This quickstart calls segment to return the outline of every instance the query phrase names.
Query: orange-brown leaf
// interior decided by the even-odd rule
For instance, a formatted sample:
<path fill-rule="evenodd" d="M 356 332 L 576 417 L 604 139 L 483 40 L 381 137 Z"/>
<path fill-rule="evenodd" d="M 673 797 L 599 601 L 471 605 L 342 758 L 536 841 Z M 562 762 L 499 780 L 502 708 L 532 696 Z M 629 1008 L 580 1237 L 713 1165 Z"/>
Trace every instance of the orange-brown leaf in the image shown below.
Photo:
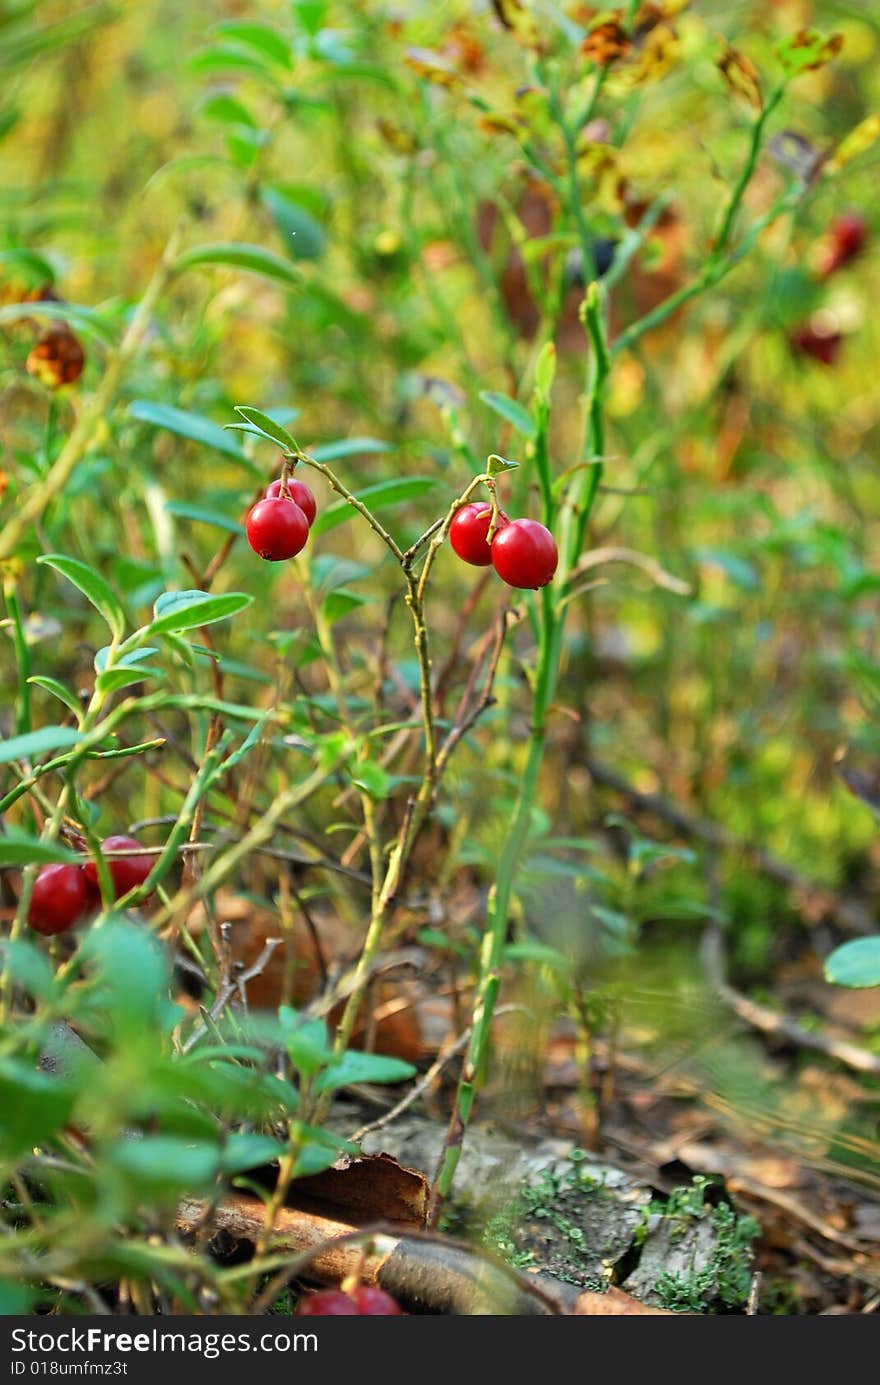
<path fill-rule="evenodd" d="M 56 389 L 76 382 L 82 374 L 86 357 L 79 341 L 67 325 L 58 325 L 50 328 L 42 335 L 27 357 L 26 364 L 27 371 L 49 388 Z"/>
<path fill-rule="evenodd" d="M 752 61 L 738 50 L 729 45 L 725 44 L 724 50 L 717 61 L 717 65 L 728 86 L 735 96 L 743 99 L 754 109 L 758 111 L 763 110 L 763 98 L 759 73 Z"/>
<path fill-rule="evenodd" d="M 613 18 L 600 23 L 589 32 L 582 45 L 582 52 L 587 60 L 601 67 L 607 67 L 627 53 L 631 45 L 631 40 L 619 20 Z"/>

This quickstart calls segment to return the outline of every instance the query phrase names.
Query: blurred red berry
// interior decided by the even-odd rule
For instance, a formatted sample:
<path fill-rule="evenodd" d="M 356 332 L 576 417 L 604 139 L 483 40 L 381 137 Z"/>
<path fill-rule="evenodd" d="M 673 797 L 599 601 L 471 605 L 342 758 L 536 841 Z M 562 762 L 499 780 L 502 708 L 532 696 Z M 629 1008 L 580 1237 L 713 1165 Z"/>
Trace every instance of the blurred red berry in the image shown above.
<path fill-rule="evenodd" d="M 261 500 L 251 509 L 246 522 L 246 531 L 249 544 L 258 555 L 269 561 L 281 561 L 296 556 L 306 544 L 309 533 L 309 523 L 304 513 L 296 502 L 276 497 Z"/>
<path fill-rule="evenodd" d="M 107 860 L 108 867 L 114 886 L 116 899 L 126 894 L 132 889 L 144 883 L 150 872 L 153 863 L 150 855 L 141 853 Z M 142 845 L 131 836 L 121 835 L 111 835 L 102 842 L 102 852 L 130 851 L 139 852 Z M 91 885 L 98 887 L 98 874 L 96 862 L 90 860 L 83 866 L 84 874 Z"/>
<path fill-rule="evenodd" d="M 819 267 L 819 274 L 826 277 L 849 263 L 861 253 L 867 241 L 868 228 L 864 219 L 858 212 L 841 213 L 833 222 L 825 240 Z"/>
<path fill-rule="evenodd" d="M 339 1290 L 329 1289 L 318 1291 L 304 1296 L 298 1301 L 294 1316 L 316 1316 L 359 1315 L 359 1310 L 351 1296 Z"/>
<path fill-rule="evenodd" d="M 491 558 L 495 569 L 505 582 L 512 587 L 537 589 L 549 583 L 555 573 L 558 561 L 557 545 L 550 531 L 537 521 L 525 517 L 513 521 L 495 535 L 491 548 Z"/>
<path fill-rule="evenodd" d="M 356 1306 L 358 1312 L 362 1315 L 401 1315 L 401 1310 L 396 1300 L 379 1287 L 368 1285 L 361 1285 L 353 1290 L 351 1296 Z"/>
<path fill-rule="evenodd" d="M 291 476 L 288 481 L 288 487 L 291 499 L 298 505 L 305 515 L 310 527 L 314 523 L 317 513 L 317 505 L 314 494 L 306 483 Z M 284 498 L 281 494 L 281 479 L 272 482 L 263 494 L 265 499 Z"/>
<path fill-rule="evenodd" d="M 823 365 L 832 366 L 836 363 L 843 335 L 836 329 L 821 331 L 811 324 L 799 328 L 792 334 L 791 341 L 792 348 L 797 352 L 807 355 Z"/>
<path fill-rule="evenodd" d="M 57 935 L 72 928 L 87 910 L 93 899 L 83 868 L 73 864 L 51 864 L 43 867 L 39 872 L 35 881 L 28 911 L 28 924 L 37 932 L 45 936 Z"/>

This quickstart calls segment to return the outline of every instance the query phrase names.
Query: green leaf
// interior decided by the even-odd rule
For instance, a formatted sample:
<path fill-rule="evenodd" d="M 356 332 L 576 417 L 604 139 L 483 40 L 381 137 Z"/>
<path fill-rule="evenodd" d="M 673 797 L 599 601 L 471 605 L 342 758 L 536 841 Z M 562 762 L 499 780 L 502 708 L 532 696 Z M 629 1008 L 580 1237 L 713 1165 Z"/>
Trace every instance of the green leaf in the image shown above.
<path fill-rule="evenodd" d="M 8 304 L 0 308 L 0 325 L 36 318 L 46 317 L 52 320 L 66 323 L 77 333 L 94 340 L 109 348 L 115 347 L 115 340 L 106 324 L 87 308 L 48 300 L 40 300 L 21 303 Z"/>
<path fill-rule="evenodd" d="M 41 565 L 48 565 L 65 577 L 83 593 L 95 609 L 102 615 L 116 640 L 122 639 L 125 628 L 125 613 L 118 597 L 103 577 L 92 568 L 77 559 L 58 554 L 40 556 L 36 561 Z"/>
<path fill-rule="evenodd" d="M 41 675 L 34 675 L 27 679 L 29 684 L 39 686 L 57 698 L 74 713 L 77 718 L 81 716 L 82 707 L 74 694 L 56 679 Z"/>
<path fill-rule="evenodd" d="M 267 24 L 258 22 L 230 19 L 214 25 L 211 31 L 222 39 L 249 48 L 288 69 L 292 67 L 292 55 L 289 43 L 277 30 Z"/>
<path fill-rule="evenodd" d="M 130 1179 L 138 1196 L 171 1197 L 182 1191 L 195 1191 L 203 1189 L 213 1181 L 220 1169 L 220 1153 L 216 1146 L 205 1141 L 193 1141 L 166 1135 L 147 1135 L 117 1144 L 105 1152 L 106 1161 L 119 1173 Z"/>
<path fill-rule="evenodd" d="M 154 619 L 146 628 L 146 633 L 153 634 L 173 632 L 200 627 L 226 619 L 246 608 L 253 600 L 252 596 L 242 593 L 231 593 L 217 596 L 198 590 L 187 590 L 179 592 L 167 592 L 158 598 L 154 607 Z"/>
<path fill-rule="evenodd" d="M 170 970 L 165 952 L 153 935 L 123 917 L 110 919 L 101 929 L 87 933 L 80 946 L 79 958 L 96 967 L 99 986 L 89 994 L 89 1001 L 104 1022 L 109 1014 L 119 1031 L 140 1036 L 155 1030 L 160 1023 L 170 984 Z"/>
<path fill-rule="evenodd" d="M 16 834 L 0 837 L 0 868 L 25 865 L 31 863 L 76 863 L 81 859 L 75 852 L 57 843 L 44 842 L 34 837 Z"/>
<path fill-rule="evenodd" d="M 363 1083 L 393 1083 L 407 1080 L 416 1075 L 417 1070 L 413 1065 L 396 1058 L 372 1053 L 364 1053 L 352 1050 L 345 1053 L 341 1059 L 327 1067 L 314 1082 L 315 1092 L 333 1091 L 348 1085 Z"/>
<path fill-rule="evenodd" d="M 339 1150 L 325 1146 L 314 1144 L 300 1149 L 296 1159 L 293 1171 L 293 1178 L 298 1179 L 315 1175 L 328 1169 L 337 1161 Z"/>
<path fill-rule="evenodd" d="M 198 108 L 198 113 L 210 119 L 216 120 L 225 124 L 238 124 L 253 129 L 257 128 L 256 121 L 244 104 L 228 92 L 219 92 L 208 97 Z"/>
<path fill-rule="evenodd" d="M 487 461 L 487 473 L 493 477 L 503 473 L 509 472 L 518 468 L 519 463 L 507 459 L 497 454 L 491 454 Z"/>
<path fill-rule="evenodd" d="M 426 477 L 402 477 L 379 482 L 360 491 L 357 498 L 372 511 L 409 502 L 433 489 L 439 484 L 436 478 Z M 327 508 L 319 514 L 312 527 L 312 534 L 316 536 L 325 533 L 352 518 L 357 513 L 347 501 L 341 501 Z"/>
<path fill-rule="evenodd" d="M 278 189 L 274 187 L 264 187 L 260 194 L 260 199 L 271 215 L 283 240 L 286 252 L 294 259 L 317 259 L 323 254 L 326 246 L 326 238 L 323 229 L 317 220 Z"/>
<path fill-rule="evenodd" d="M 325 601 L 323 607 L 324 617 L 328 625 L 332 625 L 356 609 L 368 603 L 370 598 L 344 589 L 330 592 Z"/>
<path fill-rule="evenodd" d="M 254 52 L 244 51 L 232 44 L 222 44 L 218 43 L 209 48 L 202 49 L 187 60 L 187 67 L 193 72 L 204 75 L 233 70 L 239 72 L 250 72 L 263 76 L 267 75 L 268 69 L 265 60 Z"/>
<path fill-rule="evenodd" d="M 206 524 L 228 532 L 242 535 L 246 532 L 244 526 L 237 520 L 209 509 L 186 502 L 173 501 L 165 504 L 166 512 L 176 517 Z"/>
<path fill-rule="evenodd" d="M 880 987 L 880 936 L 856 939 L 835 949 L 826 960 L 824 969 L 826 980 L 833 984 L 854 988 Z"/>
<path fill-rule="evenodd" d="M 787 76 L 794 77 L 804 72 L 818 69 L 825 65 L 839 53 L 843 45 L 843 34 L 835 33 L 827 36 L 812 28 L 806 28 L 783 40 L 776 48 L 776 54 Z"/>
<path fill-rule="evenodd" d="M 254 1133 L 236 1133 L 229 1136 L 221 1150 L 221 1163 L 222 1171 L 229 1174 L 235 1174 L 264 1165 L 279 1159 L 284 1152 L 286 1146 L 268 1136 Z"/>
<path fill-rule="evenodd" d="M 279 1020 L 282 1026 L 284 1044 L 293 1066 L 305 1076 L 312 1076 L 327 1064 L 332 1054 L 325 1022 L 320 1019 L 302 1021 L 297 1013 L 289 1007 L 282 1005 L 279 1009 Z"/>
<path fill-rule="evenodd" d="M 56 277 L 54 268 L 49 260 L 39 253 L 23 247 L 17 247 L 0 251 L 0 265 L 12 267 L 13 272 L 25 272 L 31 284 L 38 286 L 45 284 L 52 285 Z"/>
<path fill-rule="evenodd" d="M 129 416 L 221 452 L 249 465 L 238 440 L 227 433 L 224 428 L 198 413 L 183 410 L 170 405 L 141 399 L 131 402 L 128 410 Z"/>
<path fill-rule="evenodd" d="M 527 439 L 533 440 L 537 434 L 537 427 L 534 419 L 530 413 L 518 402 L 506 395 L 491 391 L 481 391 L 479 398 L 502 417 Z"/>
<path fill-rule="evenodd" d="M 509 944 L 505 948 L 504 955 L 509 961 L 528 962 L 547 966 L 564 974 L 570 973 L 572 964 L 571 959 L 558 949 L 534 939 L 526 939 L 519 942 Z"/>
<path fill-rule="evenodd" d="M 0 741 L 0 765 L 19 759 L 32 759 L 46 752 L 73 747 L 80 739 L 80 731 L 74 728 L 58 726 L 50 726 L 6 740 Z"/>
<path fill-rule="evenodd" d="M 242 242 L 223 242 L 199 246 L 180 255 L 174 265 L 175 272 L 182 272 L 186 269 L 215 266 L 242 269 L 290 285 L 297 286 L 301 284 L 301 277 L 287 259 L 263 247 Z"/>
<path fill-rule="evenodd" d="M 22 940 L 0 943 L 0 954 L 3 960 L 3 969 L 13 983 L 21 987 L 32 997 L 45 1000 L 56 993 L 60 984 L 56 980 L 54 969 L 48 958 L 32 943 Z"/>
<path fill-rule="evenodd" d="M 0 1128 L 0 1158 L 11 1159 L 30 1151 L 33 1147 L 42 1144 L 66 1124 L 72 1112 L 74 1101 L 74 1092 L 56 1077 L 42 1073 L 29 1063 L 10 1058 L 0 1059 L 0 1109 L 4 1113 Z"/>
<path fill-rule="evenodd" d="M 108 695 L 128 686 L 145 681 L 152 678 L 162 678 L 166 675 L 163 669 L 148 665 L 138 665 L 122 665 L 98 674 L 96 685 L 99 692 Z"/>
<path fill-rule="evenodd" d="M 352 437 L 321 445 L 313 449 L 310 455 L 317 462 L 324 463 L 339 459 L 357 455 L 368 455 L 388 452 L 392 450 L 390 444 L 382 440 L 369 437 Z"/>
<path fill-rule="evenodd" d="M 392 778 L 381 765 L 371 761 L 363 761 L 358 763 L 352 774 L 352 782 L 376 802 L 380 802 L 388 797 L 392 784 Z"/>
<path fill-rule="evenodd" d="M 292 435 L 279 423 L 263 412 L 248 406 L 234 406 L 237 413 L 260 435 L 277 444 L 287 453 L 294 454 L 299 453 L 299 447 Z"/>

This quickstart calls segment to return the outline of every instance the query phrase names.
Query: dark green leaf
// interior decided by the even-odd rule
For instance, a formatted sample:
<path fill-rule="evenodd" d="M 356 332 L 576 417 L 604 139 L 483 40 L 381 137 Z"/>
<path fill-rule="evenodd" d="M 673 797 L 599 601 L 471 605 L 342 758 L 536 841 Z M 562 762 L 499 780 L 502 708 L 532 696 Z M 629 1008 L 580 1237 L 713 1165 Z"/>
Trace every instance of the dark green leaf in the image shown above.
<path fill-rule="evenodd" d="M 289 43 L 277 30 L 267 24 L 253 21 L 231 19 L 222 21 L 213 26 L 212 33 L 218 34 L 222 40 L 242 45 L 262 55 L 270 60 L 288 69 L 292 67 L 292 55 Z"/>
<path fill-rule="evenodd" d="M 428 477 L 403 477 L 375 483 L 359 491 L 358 498 L 367 508 L 374 511 L 409 502 L 427 493 L 438 485 L 438 480 Z M 312 533 L 316 536 L 327 532 L 355 516 L 357 511 L 344 500 L 329 507 L 319 514 L 312 527 Z"/>
<path fill-rule="evenodd" d="M 166 502 L 165 510 L 170 514 L 176 517 L 207 524 L 225 531 L 241 535 L 245 533 L 244 526 L 235 519 L 204 507 L 180 501 Z"/>
<path fill-rule="evenodd" d="M 164 593 L 155 604 L 153 621 L 145 628 L 149 634 L 155 634 L 180 631 L 200 627 L 228 618 L 244 609 L 251 604 L 253 597 L 244 593 L 231 593 L 217 596 L 198 590 L 187 590 L 179 592 Z"/>
<path fill-rule="evenodd" d="M 21 866 L 31 863 L 76 863 L 80 858 L 75 852 L 56 842 L 44 842 L 36 838 L 22 835 L 0 837 L 0 868 L 12 866 Z"/>
<path fill-rule="evenodd" d="M 83 593 L 91 604 L 103 617 L 115 638 L 121 641 L 125 628 L 125 614 L 119 599 L 102 576 L 86 564 L 77 559 L 58 554 L 51 554 L 38 557 L 37 562 L 51 567 L 65 577 Z"/>
<path fill-rule="evenodd" d="M 146 400 L 135 400 L 129 406 L 128 413 L 132 417 L 226 454 L 241 462 L 248 463 L 238 440 L 230 435 L 224 428 L 198 413 L 183 410 L 173 406 Z"/>
<path fill-rule="evenodd" d="M 271 215 L 282 238 L 286 252 L 294 259 L 317 259 L 324 253 L 326 240 L 323 229 L 313 216 L 298 205 L 276 187 L 265 187 L 261 190 L 260 199 Z"/>
<path fill-rule="evenodd" d="M 74 728 L 58 726 L 50 726 L 6 740 L 0 741 L 0 765 L 19 759 L 32 759 L 46 752 L 74 746 L 80 739 L 80 732 Z"/>
<path fill-rule="evenodd" d="M 299 451 L 297 443 L 290 433 L 279 423 L 268 415 L 257 409 L 247 406 L 235 406 L 235 410 L 257 434 L 263 436 L 279 445 L 286 453 L 294 454 Z"/>
<path fill-rule="evenodd" d="M 417 1069 L 412 1065 L 394 1057 L 351 1050 L 345 1053 L 341 1059 L 327 1067 L 314 1082 L 315 1092 L 332 1091 L 348 1085 L 363 1083 L 393 1083 L 407 1080 L 416 1075 Z"/>
<path fill-rule="evenodd" d="M 236 242 L 225 242 L 202 245 L 183 253 L 176 262 L 174 267 L 176 272 L 202 267 L 222 267 L 242 269 L 290 285 L 298 286 L 301 282 L 301 277 L 287 259 L 261 246 Z"/>
<path fill-rule="evenodd" d="M 537 436 L 537 428 L 534 418 L 522 405 L 508 396 L 492 391 L 481 391 L 480 396 L 481 400 L 509 423 L 526 438 L 532 440 Z"/>

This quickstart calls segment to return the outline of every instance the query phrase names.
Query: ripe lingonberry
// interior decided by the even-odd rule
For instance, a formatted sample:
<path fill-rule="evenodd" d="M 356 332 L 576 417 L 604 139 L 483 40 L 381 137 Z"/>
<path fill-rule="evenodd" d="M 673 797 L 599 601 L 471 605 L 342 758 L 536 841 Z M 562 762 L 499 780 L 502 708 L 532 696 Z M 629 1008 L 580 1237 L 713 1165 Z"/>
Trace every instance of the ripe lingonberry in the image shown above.
<path fill-rule="evenodd" d="M 140 854 L 108 859 L 107 864 L 114 885 L 115 895 L 117 899 L 146 880 L 152 867 L 152 859 L 148 854 Z M 142 845 L 132 837 L 124 835 L 111 835 L 101 843 L 103 852 L 129 851 L 137 853 Z M 91 885 L 98 887 L 98 875 L 96 863 L 90 860 L 84 866 L 84 874 Z"/>
<path fill-rule="evenodd" d="M 849 263 L 861 253 L 867 240 L 867 227 L 865 221 L 857 212 L 847 212 L 836 217 L 831 226 L 827 237 L 824 241 L 824 253 L 819 266 L 820 275 L 827 276 Z"/>
<path fill-rule="evenodd" d="M 352 1291 L 351 1296 L 360 1315 L 402 1315 L 398 1303 L 387 1293 L 377 1286 L 365 1285 L 360 1285 Z"/>
<path fill-rule="evenodd" d="M 807 355 L 825 366 L 833 366 L 837 359 L 842 341 L 842 334 L 832 326 L 829 330 L 819 330 L 811 323 L 796 329 L 791 338 L 791 344 L 794 351 Z"/>
<path fill-rule="evenodd" d="M 304 547 L 309 535 L 309 522 L 300 507 L 295 501 L 274 497 L 259 501 L 251 510 L 246 520 L 246 531 L 249 544 L 258 555 L 269 561 L 281 561 L 296 556 Z"/>
<path fill-rule="evenodd" d="M 28 911 L 28 923 L 37 932 L 45 936 L 60 934 L 72 928 L 87 910 L 93 899 L 92 892 L 82 867 L 72 864 L 51 864 L 43 867 L 38 874 L 34 884 Z"/>
<path fill-rule="evenodd" d="M 351 1297 L 339 1290 L 328 1289 L 318 1291 L 304 1296 L 299 1300 L 294 1315 L 303 1316 L 359 1315 L 359 1310 Z"/>
<path fill-rule="evenodd" d="M 305 515 L 309 526 L 313 524 L 317 514 L 317 505 L 315 497 L 309 486 L 304 482 L 291 476 L 288 481 L 288 489 L 292 500 L 298 505 Z M 263 494 L 265 499 L 284 498 L 282 494 L 282 483 L 280 479 L 272 482 Z"/>
<path fill-rule="evenodd" d="M 489 566 L 493 560 L 488 538 L 492 514 L 492 506 L 484 501 L 465 505 L 456 512 L 449 529 L 449 539 L 454 552 L 467 563 L 477 566 Z M 507 516 L 499 512 L 496 533 L 508 523 Z"/>
<path fill-rule="evenodd" d="M 497 533 L 491 546 L 491 559 L 496 571 L 507 584 L 516 588 L 539 588 L 549 583 L 555 573 L 558 561 L 557 547 L 551 532 L 542 524 L 529 518 L 520 518 L 511 522 Z"/>

